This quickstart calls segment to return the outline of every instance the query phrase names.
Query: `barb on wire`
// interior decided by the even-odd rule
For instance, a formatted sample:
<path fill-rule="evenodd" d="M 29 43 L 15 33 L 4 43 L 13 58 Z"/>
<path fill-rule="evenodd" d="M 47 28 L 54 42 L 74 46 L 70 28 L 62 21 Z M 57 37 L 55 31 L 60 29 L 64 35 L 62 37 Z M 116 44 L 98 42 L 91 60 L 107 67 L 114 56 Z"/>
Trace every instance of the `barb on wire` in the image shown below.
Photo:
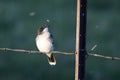
<path fill-rule="evenodd" d="M 0 51 L 11 51 L 24 53 L 35 54 L 35 53 L 44 54 L 38 51 L 30 50 L 19 49 L 5 48 L 0 48 Z M 96 54 L 96 53 L 91 52 L 87 55 L 92 56 L 99 57 L 107 59 L 116 60 L 120 60 L 120 58 L 118 57 L 109 56 L 105 56 L 100 54 Z M 65 52 L 56 51 L 52 51 L 52 53 L 59 54 L 72 55 L 76 54 L 75 53 Z"/>

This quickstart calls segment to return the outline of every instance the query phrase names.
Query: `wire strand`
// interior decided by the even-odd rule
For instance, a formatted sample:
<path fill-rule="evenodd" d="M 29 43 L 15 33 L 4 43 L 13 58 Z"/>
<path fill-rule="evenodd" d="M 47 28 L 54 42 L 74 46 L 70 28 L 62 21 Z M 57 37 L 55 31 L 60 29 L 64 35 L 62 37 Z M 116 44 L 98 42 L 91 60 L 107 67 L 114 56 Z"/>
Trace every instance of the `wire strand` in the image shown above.
<path fill-rule="evenodd" d="M 40 52 L 41 51 L 29 50 L 20 49 L 6 48 L 0 48 L 0 51 L 11 51 L 23 53 L 36 54 L 36 53 L 41 54 L 45 54 Z M 109 56 L 105 56 L 100 54 L 97 54 L 92 52 L 88 54 L 90 56 L 99 57 L 112 60 L 120 60 L 120 58 L 118 57 Z M 52 52 L 52 53 L 59 54 L 72 55 L 76 54 L 75 53 L 67 52 L 53 51 Z"/>

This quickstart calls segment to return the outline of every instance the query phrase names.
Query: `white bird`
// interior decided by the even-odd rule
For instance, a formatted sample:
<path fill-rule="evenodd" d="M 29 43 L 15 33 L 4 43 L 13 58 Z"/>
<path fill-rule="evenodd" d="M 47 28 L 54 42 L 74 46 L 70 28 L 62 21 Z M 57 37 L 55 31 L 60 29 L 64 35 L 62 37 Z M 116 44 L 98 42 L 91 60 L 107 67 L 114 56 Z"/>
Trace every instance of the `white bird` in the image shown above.
<path fill-rule="evenodd" d="M 51 35 L 48 29 L 48 26 L 46 25 L 44 26 L 43 26 L 39 29 L 38 30 L 38 31 L 36 39 L 36 44 L 39 51 L 46 54 L 48 59 L 49 64 L 52 65 L 56 65 L 56 61 L 54 57 L 53 53 L 50 53 L 54 50 L 54 46 L 52 45 L 54 45 L 52 33 Z"/>

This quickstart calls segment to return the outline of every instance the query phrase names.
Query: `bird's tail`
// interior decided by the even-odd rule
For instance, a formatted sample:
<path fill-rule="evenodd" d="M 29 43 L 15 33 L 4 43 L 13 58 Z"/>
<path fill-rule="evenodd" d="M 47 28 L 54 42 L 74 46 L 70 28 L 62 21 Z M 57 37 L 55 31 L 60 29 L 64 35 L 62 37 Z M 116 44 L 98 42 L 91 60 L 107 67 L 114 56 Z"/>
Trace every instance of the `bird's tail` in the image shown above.
<path fill-rule="evenodd" d="M 50 65 L 56 65 L 56 61 L 54 55 L 52 54 L 47 54 L 48 61 Z"/>

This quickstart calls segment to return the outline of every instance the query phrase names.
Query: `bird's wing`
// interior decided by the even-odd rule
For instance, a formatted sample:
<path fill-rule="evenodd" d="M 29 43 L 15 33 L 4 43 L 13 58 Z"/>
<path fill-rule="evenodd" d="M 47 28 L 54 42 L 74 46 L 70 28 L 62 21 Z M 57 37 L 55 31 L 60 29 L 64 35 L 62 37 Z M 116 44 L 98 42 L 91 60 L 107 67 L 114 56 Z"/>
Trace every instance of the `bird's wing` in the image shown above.
<path fill-rule="evenodd" d="M 50 39 L 52 43 L 53 45 L 54 43 L 54 42 L 52 34 L 50 34 Z"/>

